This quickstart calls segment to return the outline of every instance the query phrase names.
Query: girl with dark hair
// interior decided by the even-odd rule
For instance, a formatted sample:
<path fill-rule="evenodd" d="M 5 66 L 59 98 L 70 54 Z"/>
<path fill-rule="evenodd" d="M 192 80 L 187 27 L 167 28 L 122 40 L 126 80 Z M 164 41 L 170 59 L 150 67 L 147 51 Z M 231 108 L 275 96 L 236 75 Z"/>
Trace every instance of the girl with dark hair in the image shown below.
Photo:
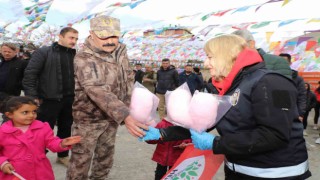
<path fill-rule="evenodd" d="M 21 97 L 13 97 L 8 100 L 2 110 L 9 119 L 9 120 L 0 127 L 0 135 L 1 139 L 0 144 L 0 180 L 13 180 L 16 173 L 20 174 L 24 179 L 37 179 L 54 180 L 54 174 L 49 160 L 44 153 L 46 148 L 54 152 L 59 152 L 67 150 L 73 145 L 80 142 L 80 136 L 75 136 L 62 139 L 54 136 L 53 132 L 48 123 L 44 123 L 40 121 L 36 120 L 37 114 L 37 105 L 32 98 L 20 96 Z"/>

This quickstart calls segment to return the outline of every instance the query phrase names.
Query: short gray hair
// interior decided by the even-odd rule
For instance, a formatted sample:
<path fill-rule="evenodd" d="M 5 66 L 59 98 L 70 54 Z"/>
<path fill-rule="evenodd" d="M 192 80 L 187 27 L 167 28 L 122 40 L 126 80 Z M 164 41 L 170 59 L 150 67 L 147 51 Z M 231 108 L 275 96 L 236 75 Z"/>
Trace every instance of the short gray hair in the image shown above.
<path fill-rule="evenodd" d="M 239 36 L 245 39 L 247 42 L 251 41 L 255 41 L 253 36 L 251 32 L 245 29 L 241 29 L 243 30 L 238 30 L 233 32 L 232 34 L 238 35 Z"/>

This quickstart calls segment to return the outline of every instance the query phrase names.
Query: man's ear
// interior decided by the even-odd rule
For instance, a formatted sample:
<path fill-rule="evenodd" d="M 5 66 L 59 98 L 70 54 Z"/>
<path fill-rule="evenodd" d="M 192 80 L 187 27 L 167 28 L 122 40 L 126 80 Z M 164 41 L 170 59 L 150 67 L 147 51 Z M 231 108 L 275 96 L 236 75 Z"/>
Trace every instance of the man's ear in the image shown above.
<path fill-rule="evenodd" d="M 254 49 L 255 49 L 255 42 L 256 41 L 252 40 L 248 42 L 249 48 Z"/>

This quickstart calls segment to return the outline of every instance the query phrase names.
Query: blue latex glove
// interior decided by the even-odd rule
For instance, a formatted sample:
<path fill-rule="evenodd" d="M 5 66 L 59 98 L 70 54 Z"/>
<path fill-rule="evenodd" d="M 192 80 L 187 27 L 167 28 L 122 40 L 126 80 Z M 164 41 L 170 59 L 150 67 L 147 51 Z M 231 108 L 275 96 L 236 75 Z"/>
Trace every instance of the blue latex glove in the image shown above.
<path fill-rule="evenodd" d="M 201 133 L 201 134 L 191 129 L 190 128 L 191 138 L 193 143 L 195 147 L 195 148 L 203 150 L 211 150 L 213 146 L 213 141 L 215 137 L 214 135 L 204 132 Z"/>
<path fill-rule="evenodd" d="M 139 141 L 157 140 L 159 140 L 161 136 L 160 133 L 159 129 L 149 126 L 148 129 L 149 130 L 144 130 L 145 134 L 146 132 L 145 136 L 144 136 L 141 138 L 139 138 Z"/>

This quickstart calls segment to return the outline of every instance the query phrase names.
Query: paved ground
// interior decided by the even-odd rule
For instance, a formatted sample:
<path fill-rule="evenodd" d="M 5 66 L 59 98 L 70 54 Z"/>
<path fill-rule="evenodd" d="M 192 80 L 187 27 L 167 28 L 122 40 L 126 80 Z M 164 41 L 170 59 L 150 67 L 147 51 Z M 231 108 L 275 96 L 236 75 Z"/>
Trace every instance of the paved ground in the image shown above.
<path fill-rule="evenodd" d="M 115 163 L 110 175 L 110 180 L 150 180 L 154 179 L 154 172 L 156 165 L 156 163 L 150 160 L 152 156 L 155 146 L 144 143 L 138 141 L 134 138 L 126 131 L 125 127 L 120 127 L 118 133 L 116 143 Z M 313 124 L 312 118 L 314 112 L 310 113 L 309 122 L 310 126 L 308 126 L 307 131 L 309 135 L 305 137 L 307 142 L 307 146 L 309 155 L 310 169 L 313 175 L 309 180 L 320 180 L 320 145 L 314 143 L 315 139 L 319 136 L 319 130 L 313 130 L 311 125 Z M 56 180 L 65 180 L 65 172 L 66 170 L 63 166 L 56 163 L 55 162 L 56 155 L 51 153 L 48 155 L 52 163 L 56 178 Z M 221 166 L 217 174 L 213 179 L 216 180 L 223 180 L 224 176 L 222 167 Z"/>

